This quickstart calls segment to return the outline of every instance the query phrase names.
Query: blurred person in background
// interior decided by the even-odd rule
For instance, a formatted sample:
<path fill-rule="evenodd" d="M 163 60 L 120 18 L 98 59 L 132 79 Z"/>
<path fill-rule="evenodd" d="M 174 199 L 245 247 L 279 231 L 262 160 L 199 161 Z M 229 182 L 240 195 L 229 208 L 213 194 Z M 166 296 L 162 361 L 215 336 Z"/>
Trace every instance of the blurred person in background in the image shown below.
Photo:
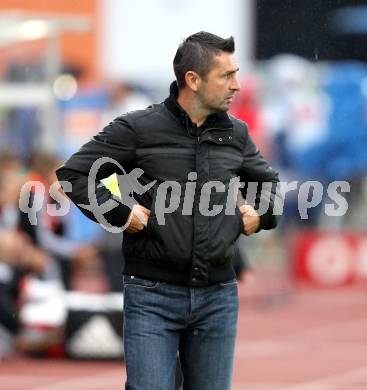
<path fill-rule="evenodd" d="M 0 151 L 6 151 L 9 147 L 19 156 L 23 159 L 29 159 L 34 151 L 38 146 L 41 140 L 42 132 L 39 109 L 35 107 L 24 105 L 10 107 L 4 110 L 4 119 L 1 130 L 1 138 Z M 21 85 L 20 83 L 40 83 L 45 81 L 44 66 L 40 59 L 31 55 L 25 49 L 18 58 L 14 58 L 9 62 L 4 65 L 4 70 L 3 81 Z"/>
<path fill-rule="evenodd" d="M 127 112 L 140 109 L 144 109 L 149 106 L 151 102 L 147 95 L 140 92 L 138 90 L 131 82 L 123 81 L 119 82 L 116 82 L 111 85 L 109 92 L 109 104 L 107 108 L 104 113 L 103 118 L 104 123 L 108 123 L 117 117 L 121 115 L 121 113 Z"/>
<path fill-rule="evenodd" d="M 261 107 L 260 102 L 262 85 L 259 76 L 254 73 L 246 74 L 241 81 L 241 89 L 235 97 L 230 109 L 230 114 L 235 116 L 235 117 L 244 121 L 248 126 L 250 135 L 254 142 L 259 148 L 264 156 L 268 158 L 272 157 L 271 154 L 271 149 L 269 144 L 269 140 L 265 131 L 261 113 Z"/>
<path fill-rule="evenodd" d="M 28 232 L 28 230 L 24 223 L 24 219 L 18 207 L 20 193 L 20 189 L 25 180 L 25 174 L 22 164 L 16 155 L 10 152 L 5 152 L 0 155 L 0 186 L 1 190 L 0 195 L 0 326 L 12 335 L 16 335 L 20 329 L 17 304 L 20 292 L 21 281 L 24 276 L 30 274 L 38 277 L 42 276 L 49 266 L 50 259 L 46 252 L 39 248 L 34 242 Z M 0 355 L 1 357 L 4 347 L 0 339 Z"/>
<path fill-rule="evenodd" d="M 69 181 L 74 188 L 68 195 L 88 217 L 97 222 L 98 206 L 114 198 L 106 188 L 99 185 L 99 181 L 118 171 L 115 164 L 106 163 L 99 169 L 94 186 L 98 205 L 88 209 L 80 206 L 90 204 L 88 193 L 88 176 L 93 163 L 104 156 L 114 159 L 129 172 L 138 166 L 144 173 L 140 176 L 139 184 L 148 186 L 156 179 L 146 192 L 135 194 L 139 202 L 131 208 L 121 202 L 103 216 L 109 225 L 120 227 L 126 226 L 124 241 L 124 346 L 127 375 L 126 390 L 170 389 L 174 387 L 177 349 L 179 350 L 185 387 L 193 389 L 229 390 L 231 386 L 238 308 L 237 283 L 232 261 L 235 241 L 241 233 L 249 235 L 264 229 L 273 229 L 278 222 L 273 213 L 278 175 L 269 165 L 252 142 L 244 123 L 227 114 L 233 96 L 240 88 L 237 78 L 238 67 L 234 58 L 234 38 L 224 39 L 204 31 L 189 36 L 178 48 L 174 61 L 174 68 L 177 80 L 171 84 L 170 95 L 163 103 L 118 117 L 69 159 L 57 172 L 60 181 Z M 260 216 L 250 204 L 244 204 L 229 216 L 222 212 L 210 218 L 200 213 L 198 197 L 194 203 L 190 216 L 180 210 L 165 215 L 165 224 L 158 224 L 159 205 L 158 192 L 160 183 L 170 180 L 186 181 L 194 178 L 201 189 L 208 180 L 220 180 L 228 185 L 232 176 L 239 176 L 242 182 L 254 181 L 271 183 L 271 188 L 263 188 L 256 198 L 255 207 L 265 200 L 270 207 Z M 225 205 L 227 197 L 225 193 L 212 191 L 213 203 Z"/>
<path fill-rule="evenodd" d="M 24 222 L 22 213 L 19 208 L 20 189 L 26 177 L 22 168 L 22 164 L 16 156 L 10 153 L 5 153 L 0 156 L 0 184 L 2 189 L 0 197 L 0 227 L 2 234 L 0 238 L 3 257 L 3 262 L 7 261 L 11 264 L 23 266 L 37 272 L 43 271 L 48 263 L 47 256 L 35 243 Z"/>
<path fill-rule="evenodd" d="M 328 127 L 327 121 L 330 104 L 320 86 L 315 66 L 311 62 L 294 55 L 278 55 L 270 61 L 266 68 L 267 72 L 265 77 L 267 77 L 266 88 L 263 93 L 261 108 L 262 121 L 268 138 L 273 146 L 272 155 L 275 165 L 287 182 L 302 180 L 314 180 L 317 176 L 311 171 L 315 158 L 311 158 L 309 154 L 310 149 L 324 139 Z M 309 210 L 308 219 L 299 219 L 299 200 L 297 191 L 290 191 L 287 195 L 287 202 L 285 202 L 281 228 L 288 229 L 293 226 L 298 228 L 317 227 L 320 213 L 322 209 L 320 205 Z"/>
<path fill-rule="evenodd" d="M 30 166 L 30 171 L 27 177 L 28 181 L 37 181 L 45 187 L 45 199 L 43 202 L 43 206 L 38 213 L 38 224 L 32 227 L 28 222 L 29 231 L 38 245 L 55 259 L 64 286 L 68 289 L 72 288 L 73 280 L 73 276 L 77 273 L 100 271 L 103 266 L 101 256 L 98 249 L 98 242 L 94 236 L 92 240 L 82 240 L 73 238 L 70 233 L 71 225 L 75 222 L 73 218 L 73 214 L 69 213 L 64 216 L 52 216 L 47 211 L 47 204 L 57 205 L 57 201 L 49 195 L 51 185 L 58 184 L 55 172 L 56 168 L 60 165 L 60 161 L 55 157 L 46 153 L 37 153 L 33 155 Z"/>

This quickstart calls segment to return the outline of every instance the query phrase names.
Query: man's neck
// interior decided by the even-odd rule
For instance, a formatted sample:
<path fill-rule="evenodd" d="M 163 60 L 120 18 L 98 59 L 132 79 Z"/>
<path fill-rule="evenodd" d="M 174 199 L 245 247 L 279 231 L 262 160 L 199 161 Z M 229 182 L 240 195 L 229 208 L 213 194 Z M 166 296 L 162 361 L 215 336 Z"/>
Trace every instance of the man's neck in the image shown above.
<path fill-rule="evenodd" d="M 198 127 L 199 127 L 205 122 L 207 118 L 210 113 L 207 109 L 201 108 L 200 104 L 197 100 L 196 96 L 190 91 L 184 89 L 178 92 L 177 103 L 183 108 L 190 118 L 193 123 Z"/>

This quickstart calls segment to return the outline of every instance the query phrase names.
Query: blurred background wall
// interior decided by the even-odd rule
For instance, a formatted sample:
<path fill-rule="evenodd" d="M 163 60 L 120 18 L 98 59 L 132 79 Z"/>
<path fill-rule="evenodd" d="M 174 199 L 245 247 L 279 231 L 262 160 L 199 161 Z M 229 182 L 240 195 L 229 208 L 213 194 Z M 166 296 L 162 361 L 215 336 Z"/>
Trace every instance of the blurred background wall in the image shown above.
<path fill-rule="evenodd" d="M 83 69 L 85 79 L 90 80 L 94 80 L 98 76 L 97 69 L 97 41 L 98 37 L 101 33 L 99 23 L 100 5 L 97 0 L 86 0 L 76 1 L 68 0 L 57 2 L 38 0 L 5 0 L 0 2 L 0 10 L 4 13 L 10 13 L 20 12 L 36 16 L 44 15 L 63 16 L 82 16 L 90 18 L 94 26 L 90 30 L 80 34 L 73 32 L 64 32 L 61 37 L 60 49 L 63 62 Z M 40 55 L 40 47 L 43 43 L 38 41 L 30 43 L 18 44 L 11 48 L 9 47 L 3 49 L 1 54 L 3 59 L 1 66 L 3 67 L 7 61 L 17 55 L 20 57 L 27 56 L 31 57 L 35 55 Z"/>
<path fill-rule="evenodd" d="M 210 31 L 220 36 L 228 36 L 232 35 L 236 36 L 237 56 L 241 68 L 245 67 L 253 56 L 253 1 L 232 0 L 228 3 L 218 0 L 211 1 L 207 0 L 197 2 L 190 0 L 184 2 L 163 0 L 156 0 L 149 2 L 139 2 L 135 3 L 115 0 L 108 0 L 101 3 L 102 19 L 102 25 L 100 47 L 100 60 L 103 72 L 118 78 L 126 77 L 131 78 L 138 78 L 153 83 L 168 83 L 174 76 L 172 68 L 172 61 L 177 47 L 181 40 L 195 31 Z"/>

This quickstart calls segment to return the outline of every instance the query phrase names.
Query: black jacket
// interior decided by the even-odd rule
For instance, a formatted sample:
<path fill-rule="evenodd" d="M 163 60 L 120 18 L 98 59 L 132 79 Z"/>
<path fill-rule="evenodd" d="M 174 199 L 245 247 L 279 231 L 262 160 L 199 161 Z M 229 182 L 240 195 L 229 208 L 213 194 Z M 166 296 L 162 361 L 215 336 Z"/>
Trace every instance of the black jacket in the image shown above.
<path fill-rule="evenodd" d="M 176 101 L 177 88 L 175 82 L 171 86 L 170 96 L 163 103 L 154 105 L 143 110 L 128 113 L 117 118 L 72 156 L 57 172 L 58 179 L 72 182 L 72 192 L 67 194 L 77 205 L 88 204 L 88 174 L 93 163 L 100 157 L 107 156 L 116 160 L 126 172 L 139 167 L 145 172 L 140 178 L 140 183 L 145 185 L 157 179 L 156 184 L 146 193 L 133 195 L 138 203 L 151 210 L 147 227 L 137 234 L 124 233 L 123 251 L 125 259 L 124 273 L 157 280 L 192 286 L 203 286 L 229 280 L 235 276 L 231 262 L 234 252 L 234 243 L 244 228 L 238 206 L 231 215 L 226 215 L 224 207 L 212 216 L 205 216 L 199 206 L 201 190 L 207 181 L 220 181 L 217 187 L 211 189 L 209 203 L 203 206 L 207 210 L 226 205 L 228 185 L 231 179 L 238 176 L 242 182 L 270 182 L 273 188 L 257 193 L 256 206 L 261 198 L 270 198 L 269 210 L 260 217 L 260 229 L 270 229 L 276 227 L 276 218 L 272 212 L 278 175 L 267 163 L 251 140 L 245 123 L 224 113 L 210 115 L 201 127 L 197 128 Z M 165 214 L 165 224 L 160 226 L 155 209 L 157 189 L 163 181 L 175 181 L 182 185 L 178 208 L 171 213 Z M 108 163 L 102 166 L 98 173 L 95 188 L 98 203 L 102 204 L 113 197 L 106 188 L 97 184 L 100 179 L 107 177 L 117 170 L 116 164 Z M 122 226 L 127 220 L 131 208 L 121 204 L 104 214 L 106 220 L 113 225 Z M 197 172 L 197 179 L 190 177 L 191 181 L 196 183 L 193 206 L 184 202 L 189 172 Z M 91 211 L 81 208 L 82 212 L 90 218 L 96 220 Z M 246 187 L 241 192 L 246 196 Z"/>

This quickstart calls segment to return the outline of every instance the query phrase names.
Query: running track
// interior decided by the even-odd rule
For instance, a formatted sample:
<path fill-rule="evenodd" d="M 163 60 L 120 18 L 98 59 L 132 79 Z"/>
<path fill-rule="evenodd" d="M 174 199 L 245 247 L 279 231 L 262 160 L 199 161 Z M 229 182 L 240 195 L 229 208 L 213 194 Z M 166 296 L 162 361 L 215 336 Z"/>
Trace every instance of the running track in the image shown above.
<path fill-rule="evenodd" d="M 249 297 L 244 285 L 239 287 L 240 303 L 238 338 L 236 350 L 233 390 L 344 390 L 367 389 L 367 285 L 329 290 L 301 289 L 276 299 L 258 296 Z M 0 363 L 0 390 L 123 390 L 124 366 L 120 363 L 103 363 L 58 361 L 19 358 Z"/>

